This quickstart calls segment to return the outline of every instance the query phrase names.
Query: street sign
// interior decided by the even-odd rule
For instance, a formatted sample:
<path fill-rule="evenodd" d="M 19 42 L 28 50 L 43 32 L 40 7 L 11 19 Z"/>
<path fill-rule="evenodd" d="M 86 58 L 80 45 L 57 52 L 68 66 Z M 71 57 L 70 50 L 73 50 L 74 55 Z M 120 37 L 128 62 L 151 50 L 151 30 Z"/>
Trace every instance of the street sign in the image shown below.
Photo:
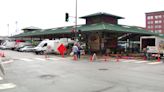
<path fill-rule="evenodd" d="M 64 53 L 67 49 L 66 48 L 62 43 L 57 49 L 60 53 L 62 56 L 63 57 L 64 57 Z"/>

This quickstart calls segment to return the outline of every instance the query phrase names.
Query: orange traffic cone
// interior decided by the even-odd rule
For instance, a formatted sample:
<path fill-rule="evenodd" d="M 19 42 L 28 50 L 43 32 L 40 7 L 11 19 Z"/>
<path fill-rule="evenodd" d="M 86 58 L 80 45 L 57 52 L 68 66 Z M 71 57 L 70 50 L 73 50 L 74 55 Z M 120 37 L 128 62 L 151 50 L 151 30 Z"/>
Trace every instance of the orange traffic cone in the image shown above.
<path fill-rule="evenodd" d="M 93 58 L 91 54 L 89 61 L 90 60 L 91 63 L 93 60 Z"/>
<path fill-rule="evenodd" d="M 73 57 L 73 61 L 74 59 L 76 62 L 77 58 L 77 55 L 74 55 Z"/>
<path fill-rule="evenodd" d="M 145 55 L 143 58 L 143 60 L 146 60 L 147 59 Z"/>
<path fill-rule="evenodd" d="M 2 57 L 5 57 L 4 52 L 2 52 Z"/>
<path fill-rule="evenodd" d="M 119 62 L 119 56 L 116 57 L 116 62 Z"/>
<path fill-rule="evenodd" d="M 107 60 L 107 56 L 105 54 L 104 59 L 105 63 Z"/>
<path fill-rule="evenodd" d="M 162 61 L 160 59 L 160 57 L 158 57 L 157 62 L 158 62 Z"/>

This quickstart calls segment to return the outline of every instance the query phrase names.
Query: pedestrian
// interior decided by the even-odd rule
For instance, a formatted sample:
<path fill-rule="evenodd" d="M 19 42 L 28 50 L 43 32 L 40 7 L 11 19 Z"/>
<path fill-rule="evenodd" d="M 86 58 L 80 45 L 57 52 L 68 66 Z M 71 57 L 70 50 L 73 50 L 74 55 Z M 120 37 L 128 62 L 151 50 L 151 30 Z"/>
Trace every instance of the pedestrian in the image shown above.
<path fill-rule="evenodd" d="M 78 49 L 77 56 L 80 60 L 81 53 L 82 47 L 81 49 L 80 45 L 78 45 Z"/>
<path fill-rule="evenodd" d="M 77 44 L 78 43 L 74 43 L 74 46 L 72 47 L 72 51 L 75 57 L 76 56 L 77 57 L 78 56 L 78 52 L 79 50 Z"/>

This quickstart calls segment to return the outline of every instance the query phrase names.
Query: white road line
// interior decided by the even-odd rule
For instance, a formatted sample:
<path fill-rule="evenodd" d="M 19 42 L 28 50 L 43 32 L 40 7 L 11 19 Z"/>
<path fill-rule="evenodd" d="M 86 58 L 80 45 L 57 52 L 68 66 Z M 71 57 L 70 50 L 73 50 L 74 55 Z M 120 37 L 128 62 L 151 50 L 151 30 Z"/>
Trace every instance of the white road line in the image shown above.
<path fill-rule="evenodd" d="M 15 84 L 11 83 L 6 83 L 4 84 L 0 84 L 0 90 L 5 89 L 15 88 L 17 86 Z"/>
<path fill-rule="evenodd" d="M 0 76 L 0 80 L 3 80 L 2 76 L 1 78 Z"/>
<path fill-rule="evenodd" d="M 47 61 L 45 59 L 41 58 L 34 58 L 34 59 L 42 61 Z"/>
<path fill-rule="evenodd" d="M 14 62 L 14 60 L 10 60 L 8 61 L 2 62 L 2 64 L 6 64 Z"/>
<path fill-rule="evenodd" d="M 19 60 L 28 61 L 33 61 L 33 60 L 26 58 L 22 58 Z"/>
<path fill-rule="evenodd" d="M 133 62 L 136 63 L 145 63 L 149 61 L 136 61 L 138 62 Z"/>
<path fill-rule="evenodd" d="M 125 61 L 121 61 L 124 62 L 132 62 L 129 60 L 123 60 Z"/>
<path fill-rule="evenodd" d="M 152 62 L 150 63 L 146 63 L 149 64 L 161 64 L 163 62 Z"/>
<path fill-rule="evenodd" d="M 59 58 L 49 58 L 47 59 L 54 60 L 62 60 Z"/>

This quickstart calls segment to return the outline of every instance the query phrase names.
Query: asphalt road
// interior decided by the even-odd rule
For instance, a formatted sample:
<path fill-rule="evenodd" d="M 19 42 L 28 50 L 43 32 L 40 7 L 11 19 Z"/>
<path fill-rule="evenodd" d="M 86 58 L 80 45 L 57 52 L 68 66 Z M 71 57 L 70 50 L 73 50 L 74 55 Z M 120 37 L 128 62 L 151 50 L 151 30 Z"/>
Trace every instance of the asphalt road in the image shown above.
<path fill-rule="evenodd" d="M 154 64 L 143 63 L 121 62 L 123 61 L 117 62 L 113 61 L 105 62 L 99 61 L 93 62 L 89 62 L 89 60 L 85 60 L 81 59 L 80 61 L 74 61 L 70 58 L 62 58 L 59 56 L 51 55 L 49 59 L 45 59 L 43 55 L 38 56 L 32 53 L 25 53 L 6 50 L 4 55 L 9 58 L 5 61 L 10 63 L 4 63 L 5 75 L 0 74 L 0 92 L 164 92 L 164 63 Z"/>

